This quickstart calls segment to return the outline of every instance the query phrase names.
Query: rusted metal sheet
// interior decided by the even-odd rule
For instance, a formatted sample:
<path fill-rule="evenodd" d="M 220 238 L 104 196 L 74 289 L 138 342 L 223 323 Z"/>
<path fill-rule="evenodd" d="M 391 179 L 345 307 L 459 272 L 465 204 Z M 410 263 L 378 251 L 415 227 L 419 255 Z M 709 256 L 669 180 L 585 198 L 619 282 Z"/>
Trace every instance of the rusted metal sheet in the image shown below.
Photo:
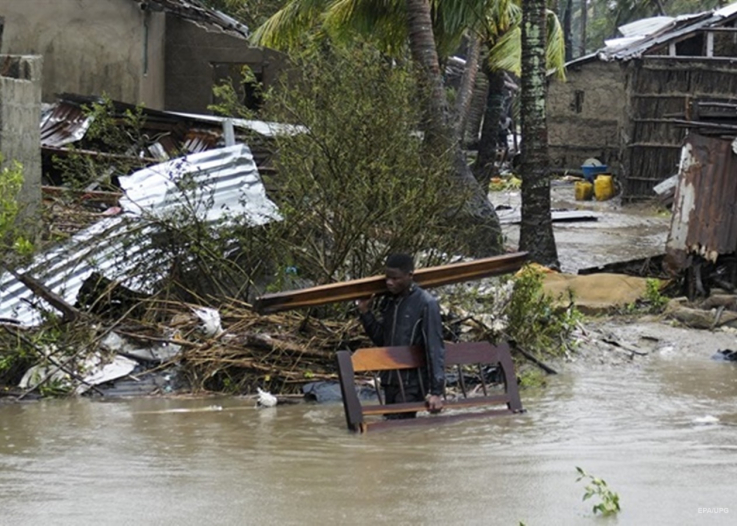
<path fill-rule="evenodd" d="M 734 253 L 737 247 L 737 156 L 733 150 L 733 141 L 691 133 L 687 138 L 682 151 L 679 173 L 679 180 L 674 201 L 671 229 L 666 246 L 667 258 L 666 265 L 673 272 L 686 268 L 689 254 L 697 254 L 713 262 L 721 254 Z"/>
<path fill-rule="evenodd" d="M 322 305 L 337 302 L 363 298 L 373 295 L 387 293 L 384 275 L 371 277 L 292 291 L 264 295 L 256 299 L 254 306 L 257 312 L 263 314 L 305 307 Z M 500 256 L 416 270 L 414 274 L 414 281 L 423 287 L 428 288 L 479 279 L 514 272 L 520 269 L 527 259 L 527 252 L 518 252 Z"/>

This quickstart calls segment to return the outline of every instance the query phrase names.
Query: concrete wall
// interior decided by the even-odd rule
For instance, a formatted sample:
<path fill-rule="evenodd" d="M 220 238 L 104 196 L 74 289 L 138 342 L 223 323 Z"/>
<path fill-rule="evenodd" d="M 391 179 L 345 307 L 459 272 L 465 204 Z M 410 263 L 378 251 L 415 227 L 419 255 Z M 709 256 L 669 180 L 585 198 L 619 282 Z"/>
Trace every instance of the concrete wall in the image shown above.
<path fill-rule="evenodd" d="M 551 81 L 548 92 L 547 109 L 549 152 L 553 166 L 563 168 L 579 168 L 583 161 L 590 157 L 597 157 L 619 171 L 622 159 L 622 130 L 627 126 L 625 72 L 618 63 L 595 62 L 584 63 L 577 68 L 568 69 L 568 82 Z"/>
<path fill-rule="evenodd" d="M 163 107 L 163 85 L 161 75 L 164 60 L 163 49 L 164 15 L 160 13 L 145 13 L 132 0 L 0 0 L 0 13 L 6 18 L 1 52 L 11 54 L 36 54 L 44 56 L 43 101 L 53 101 L 55 93 L 66 92 L 90 95 L 108 94 L 111 98 L 135 104 L 143 101 L 148 107 L 159 108 Z M 144 76 L 144 49 L 148 49 L 148 77 Z M 149 25 L 148 46 L 145 45 L 145 23 Z"/>
<path fill-rule="evenodd" d="M 142 53 L 146 53 L 146 59 L 142 66 L 142 71 L 139 101 L 144 103 L 146 107 L 163 110 L 165 105 L 165 67 L 166 61 L 165 52 L 166 30 L 166 17 L 165 13 L 146 12 L 143 18 L 144 29 L 143 33 L 144 43 Z"/>
<path fill-rule="evenodd" d="M 221 33 L 207 31 L 191 22 L 167 14 L 166 29 L 166 89 L 165 110 L 209 113 L 207 108 L 213 101 L 212 93 L 214 73 L 213 64 L 247 64 L 257 73 L 261 74 L 264 85 L 272 85 L 284 66 L 282 55 L 276 51 L 249 46 L 247 40 Z"/>
<path fill-rule="evenodd" d="M 39 226 L 41 197 L 41 165 L 40 132 L 42 67 L 43 61 L 42 57 L 0 55 L 0 151 L 3 155 L 5 165 L 14 160 L 23 164 L 24 183 L 19 197 L 20 211 L 19 224 L 25 227 L 26 234 L 32 236 L 33 230 Z"/>

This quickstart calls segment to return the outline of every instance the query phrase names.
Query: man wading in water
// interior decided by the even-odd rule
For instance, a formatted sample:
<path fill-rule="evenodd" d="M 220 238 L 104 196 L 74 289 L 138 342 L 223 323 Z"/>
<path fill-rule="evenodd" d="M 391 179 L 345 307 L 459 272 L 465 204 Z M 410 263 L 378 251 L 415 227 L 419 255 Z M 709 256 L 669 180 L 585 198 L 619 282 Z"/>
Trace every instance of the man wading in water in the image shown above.
<path fill-rule="evenodd" d="M 388 257 L 385 266 L 386 286 L 390 293 L 381 307 L 380 319 L 376 318 L 371 310 L 372 299 L 360 300 L 356 302 L 365 331 L 376 346 L 419 346 L 425 351 L 426 365 L 421 370 L 409 369 L 398 371 L 382 371 L 381 378 L 386 404 L 423 401 L 422 386 L 429 392 L 427 400 L 428 409 L 433 413 L 439 412 L 443 405 L 441 397 L 444 391 L 445 379 L 445 351 L 442 335 L 442 325 L 437 299 L 413 282 L 414 264 L 412 257 L 405 254 L 393 254 Z M 413 418 L 417 413 L 401 413 L 385 416 L 390 419 Z M 403 394 L 399 379 L 400 373 L 403 389 Z"/>

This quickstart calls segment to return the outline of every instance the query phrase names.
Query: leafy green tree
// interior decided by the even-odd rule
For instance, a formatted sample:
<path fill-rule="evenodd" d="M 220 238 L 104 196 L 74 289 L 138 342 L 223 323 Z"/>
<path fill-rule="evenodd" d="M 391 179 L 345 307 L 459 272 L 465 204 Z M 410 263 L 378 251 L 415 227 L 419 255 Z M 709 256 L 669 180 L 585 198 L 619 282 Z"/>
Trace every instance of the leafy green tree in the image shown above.
<path fill-rule="evenodd" d="M 447 172 L 452 160 L 447 151 L 430 157 L 416 131 L 423 116 L 417 97 L 416 77 L 410 64 L 392 65 L 370 45 L 331 47 L 294 59 L 300 75 L 293 86 L 271 92 L 267 97 L 264 112 L 268 119 L 302 124 L 305 132 L 276 137 L 278 176 L 267 184 L 284 217 L 283 221 L 275 225 L 274 243 L 281 253 L 275 259 L 298 269 L 298 275 L 321 283 L 364 275 L 379 271 L 387 253 L 396 250 L 425 254 L 423 264 L 439 263 L 450 253 L 468 248 L 460 246 L 458 237 L 449 232 L 448 224 L 455 222 L 466 196 L 453 190 Z"/>
<path fill-rule="evenodd" d="M 445 55 L 458 44 L 471 16 L 479 16 L 475 9 L 484 1 L 446 0 L 442 2 L 425 0 L 388 1 L 372 0 L 292 0 L 254 33 L 254 41 L 272 47 L 295 49 L 307 42 L 318 42 L 328 37 L 337 42 L 348 42 L 362 33 L 377 44 L 383 52 L 402 60 L 408 47 L 420 79 L 420 86 L 430 97 L 424 97 L 423 117 L 421 125 L 428 151 L 437 154 L 447 151 L 453 152 L 454 160 L 452 174 L 458 190 L 469 196 L 465 209 L 463 225 L 456 223 L 458 234 L 474 240 L 471 254 L 477 256 L 493 255 L 502 252 L 501 231 L 496 213 L 488 199 L 485 190 L 479 186 L 470 170 L 449 122 L 447 98 L 443 87 L 439 57 Z"/>

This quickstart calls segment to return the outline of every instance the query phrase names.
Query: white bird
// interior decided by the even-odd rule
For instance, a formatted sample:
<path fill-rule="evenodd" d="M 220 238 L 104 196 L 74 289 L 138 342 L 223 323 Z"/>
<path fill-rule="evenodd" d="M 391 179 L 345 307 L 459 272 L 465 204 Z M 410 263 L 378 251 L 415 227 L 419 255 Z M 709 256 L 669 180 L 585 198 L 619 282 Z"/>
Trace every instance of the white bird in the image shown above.
<path fill-rule="evenodd" d="M 221 319 L 219 313 L 216 309 L 208 308 L 209 307 L 196 308 L 192 307 L 193 313 L 200 319 L 201 323 L 199 327 L 200 331 L 207 337 L 213 337 L 218 335 L 223 332 L 221 325 Z"/>
<path fill-rule="evenodd" d="M 257 390 L 259 395 L 257 403 L 257 406 L 266 407 L 272 407 L 276 406 L 278 401 L 276 397 L 269 392 L 257 387 Z"/>

